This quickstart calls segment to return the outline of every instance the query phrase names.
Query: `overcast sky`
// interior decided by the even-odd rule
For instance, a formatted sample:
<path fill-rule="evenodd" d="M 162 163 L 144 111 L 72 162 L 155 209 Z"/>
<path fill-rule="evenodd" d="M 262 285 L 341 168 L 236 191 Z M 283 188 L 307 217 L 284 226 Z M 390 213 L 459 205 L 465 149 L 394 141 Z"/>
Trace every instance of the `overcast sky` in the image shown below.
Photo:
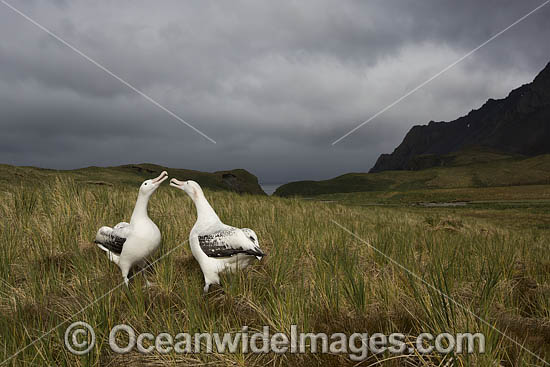
<path fill-rule="evenodd" d="M 266 183 L 283 183 L 291 180 L 330 178 L 350 171 L 366 172 L 381 153 L 390 153 L 413 125 L 424 124 L 431 120 L 452 120 L 482 105 L 487 98 L 504 98 L 510 90 L 530 81 L 550 60 L 550 3 L 429 84 L 336 145 L 330 143 L 542 3 L 542 0 L 491 0 L 487 1 L 397 0 L 332 1 L 328 0 L 265 1 L 74 1 L 8 0 L 11 4 L 218 142 L 210 142 L 0 3 L 0 163 L 58 168 L 149 162 L 174 167 L 211 171 L 244 167 Z"/>

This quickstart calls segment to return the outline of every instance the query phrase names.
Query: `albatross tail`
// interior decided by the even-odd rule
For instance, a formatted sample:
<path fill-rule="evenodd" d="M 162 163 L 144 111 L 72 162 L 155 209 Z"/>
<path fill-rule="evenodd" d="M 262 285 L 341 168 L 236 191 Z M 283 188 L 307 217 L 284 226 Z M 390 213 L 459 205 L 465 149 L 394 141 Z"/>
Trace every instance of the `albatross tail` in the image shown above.
<path fill-rule="evenodd" d="M 101 243 L 96 242 L 97 246 L 101 249 L 107 253 L 109 260 L 118 265 L 120 256 L 112 252 L 101 244 Z"/>
<path fill-rule="evenodd" d="M 258 255 L 254 256 L 258 259 L 257 260 L 261 261 L 265 255 L 263 252 L 262 253 L 261 255 Z"/>

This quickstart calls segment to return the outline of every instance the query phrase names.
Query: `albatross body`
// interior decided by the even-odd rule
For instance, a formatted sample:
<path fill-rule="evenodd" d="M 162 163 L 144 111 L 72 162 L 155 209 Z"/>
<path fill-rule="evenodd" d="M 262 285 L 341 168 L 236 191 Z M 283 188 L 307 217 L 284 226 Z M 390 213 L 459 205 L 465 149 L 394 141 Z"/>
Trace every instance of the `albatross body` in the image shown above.
<path fill-rule="evenodd" d="M 149 199 L 164 180 L 168 178 L 167 172 L 163 171 L 160 176 L 154 179 L 144 181 L 141 185 L 135 207 L 129 223 L 123 222 L 118 224 L 113 228 L 104 226 L 99 229 L 95 241 L 98 246 L 107 253 L 110 260 L 119 266 L 125 283 L 128 286 L 128 275 L 133 266 L 145 267 L 146 263 L 146 258 L 153 254 L 159 246 L 161 242 L 161 234 L 156 224 L 149 218 L 147 210 Z"/>
<path fill-rule="evenodd" d="M 193 181 L 182 182 L 172 178 L 170 185 L 183 190 L 192 198 L 197 210 L 197 220 L 190 233 L 190 247 L 193 255 L 199 264 L 203 273 L 205 281 L 204 291 L 207 292 L 211 284 L 220 284 L 219 273 L 226 271 L 233 271 L 247 266 L 255 259 L 260 260 L 265 255 L 260 248 L 257 236 L 253 230 L 246 228 L 241 229 L 224 224 L 219 218 L 205 197 L 199 184 Z"/>

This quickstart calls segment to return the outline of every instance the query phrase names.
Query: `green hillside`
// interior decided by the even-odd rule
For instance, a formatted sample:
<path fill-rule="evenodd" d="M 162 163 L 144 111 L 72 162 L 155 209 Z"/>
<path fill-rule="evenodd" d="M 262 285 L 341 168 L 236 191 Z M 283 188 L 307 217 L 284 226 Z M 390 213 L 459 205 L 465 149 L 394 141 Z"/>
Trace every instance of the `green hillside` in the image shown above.
<path fill-rule="evenodd" d="M 510 187 L 521 187 L 527 185 L 538 185 L 544 193 L 548 188 L 544 185 L 550 185 L 550 155 L 542 155 L 529 158 L 500 154 L 492 152 L 470 152 L 455 153 L 442 157 L 446 162 L 445 166 L 415 171 L 387 171 L 376 173 L 350 173 L 332 179 L 321 181 L 302 181 L 290 183 L 282 186 L 276 190 L 275 195 L 286 197 L 291 196 L 317 197 L 321 195 L 349 193 L 364 193 L 375 201 L 400 198 L 407 201 L 423 200 L 432 195 L 437 198 L 437 192 L 470 192 L 463 200 L 470 200 L 473 196 L 476 200 L 490 199 L 493 191 L 485 188 Z M 473 195 L 472 192 L 482 188 L 486 190 L 479 190 L 479 195 Z M 451 195 L 450 197 L 460 200 L 460 195 Z M 410 196 L 414 192 L 421 194 Z"/>
<path fill-rule="evenodd" d="M 31 167 L 20 167 L 8 165 L 0 165 L 0 188 L 5 188 L 14 184 L 19 185 L 50 185 L 59 177 L 72 178 L 75 182 L 87 185 L 105 185 L 110 186 L 131 184 L 135 185 L 147 179 L 157 176 L 164 170 L 168 172 L 170 178 L 175 177 L 181 180 L 193 180 L 199 182 L 203 187 L 218 191 L 223 190 L 254 194 L 265 195 L 259 184 L 256 176 L 243 169 L 238 169 L 226 171 L 220 171 L 211 173 L 192 170 L 168 168 L 152 164 L 135 164 L 113 167 L 90 167 L 72 170 L 56 170 Z"/>

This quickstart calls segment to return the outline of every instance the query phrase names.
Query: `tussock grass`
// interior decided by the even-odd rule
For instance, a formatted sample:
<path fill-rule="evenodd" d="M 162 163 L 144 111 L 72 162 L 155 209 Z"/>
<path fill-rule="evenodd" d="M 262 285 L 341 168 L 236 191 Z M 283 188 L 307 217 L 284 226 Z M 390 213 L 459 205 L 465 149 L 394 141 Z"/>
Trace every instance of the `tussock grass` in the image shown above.
<path fill-rule="evenodd" d="M 549 230 L 523 222 L 521 228 L 509 227 L 490 217 L 498 209 L 463 209 L 356 207 L 300 200 L 207 191 L 206 195 L 224 222 L 237 226 L 254 228 L 268 257 L 245 271 L 222 277 L 223 288 L 202 296 L 202 275 L 185 242 L 196 217 L 191 201 L 178 191 L 163 185 L 150 201 L 150 214 L 163 233 L 163 243 L 155 259 L 179 247 L 155 264 L 146 276 L 156 285 L 145 289 L 142 275 L 133 279 L 129 288 L 117 287 L 121 281 L 120 272 L 92 242 L 98 227 L 130 218 L 137 192 L 134 186 L 83 185 L 61 175 L 47 187 L 21 186 L 0 193 L 0 357 L 4 360 L 63 321 L 68 322 L 6 363 L 12 366 L 119 366 L 222 365 L 325 366 L 356 365 L 345 355 L 206 354 L 200 355 L 114 354 L 108 346 L 108 333 L 115 324 L 129 324 L 138 332 L 237 332 L 246 324 L 252 332 L 268 325 L 273 330 L 289 333 L 292 323 L 305 332 L 358 332 L 405 333 L 410 341 L 421 332 L 483 332 L 486 336 L 487 354 L 409 356 L 371 355 L 360 365 L 417 366 L 504 366 L 541 365 L 539 361 L 459 307 L 398 268 L 384 257 L 334 224 L 334 220 L 503 331 L 543 357 L 550 356 L 549 302 L 550 284 Z M 62 344 L 65 327 L 78 319 L 93 325 L 97 338 L 96 348 L 86 357 L 73 356 Z M 517 211 L 516 222 L 523 217 Z"/>

